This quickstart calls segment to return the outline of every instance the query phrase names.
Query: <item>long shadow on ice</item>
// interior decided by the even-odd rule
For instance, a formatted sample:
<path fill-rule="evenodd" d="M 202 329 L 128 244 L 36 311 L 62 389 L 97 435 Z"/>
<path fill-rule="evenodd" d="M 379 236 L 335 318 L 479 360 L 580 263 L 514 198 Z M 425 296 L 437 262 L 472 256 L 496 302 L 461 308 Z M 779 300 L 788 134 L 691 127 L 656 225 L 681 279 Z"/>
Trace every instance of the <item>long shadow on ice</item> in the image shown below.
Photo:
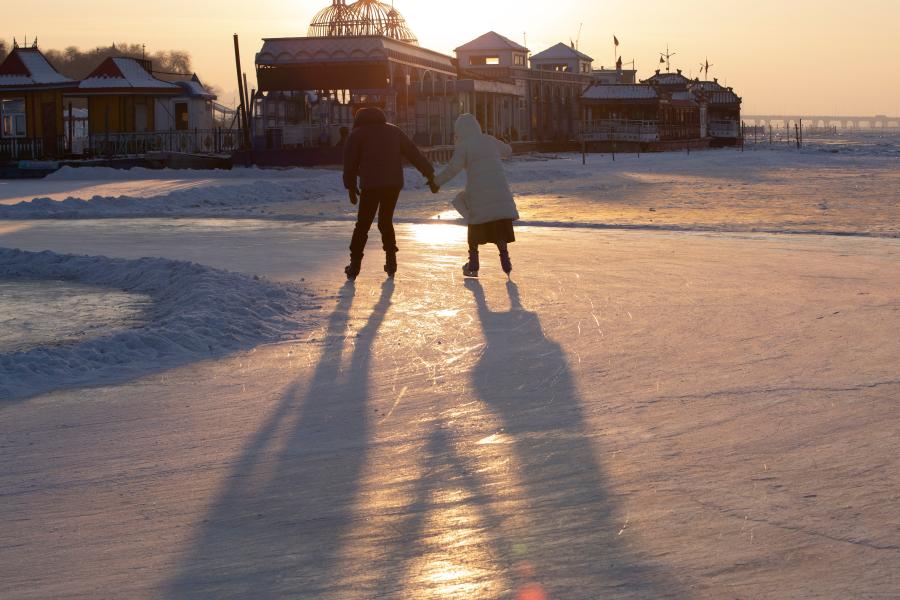
<path fill-rule="evenodd" d="M 410 487 L 408 501 L 392 522 L 394 545 L 383 548 L 383 557 L 372 569 L 378 576 L 376 597 L 393 598 L 411 594 L 409 590 L 417 590 L 425 596 L 452 597 L 452 589 L 461 589 L 467 598 L 493 597 L 492 589 L 507 586 L 516 578 L 510 573 L 514 565 L 515 553 L 508 538 L 498 534 L 502 529 L 506 517 L 494 508 L 489 482 L 479 474 L 477 466 L 458 451 L 447 427 L 439 423 L 432 423 L 433 427 L 425 442 L 421 474 Z M 479 553 L 490 556 L 490 563 L 485 564 L 479 560 Z M 451 492 L 462 491 L 462 497 Z"/>
<path fill-rule="evenodd" d="M 356 335 L 348 365 L 343 367 L 354 288 L 350 283 L 343 287 L 338 304 L 327 325 L 325 345 L 307 390 L 301 391 L 299 382 L 288 389 L 275 409 L 245 447 L 203 523 L 202 530 L 167 590 L 170 598 L 196 597 L 215 598 L 323 597 L 334 589 L 338 555 L 352 521 L 352 509 L 358 492 L 369 433 L 367 402 L 372 344 L 392 302 L 393 284 L 388 280 L 364 327 Z"/>
<path fill-rule="evenodd" d="M 505 546 L 516 548 L 516 561 L 529 564 L 551 598 L 604 598 L 608 597 L 677 598 L 687 597 L 662 567 L 624 542 L 621 534 L 626 521 L 609 493 L 583 413 L 582 402 L 562 347 L 545 336 L 538 315 L 522 307 L 517 286 L 510 281 L 507 286 L 511 306 L 508 311 L 494 312 L 488 306 L 482 286 L 476 279 L 465 282 L 474 297 L 487 345 L 472 374 L 475 391 L 487 409 L 499 417 L 502 436 L 512 462 L 511 478 L 517 483 L 523 502 L 518 514 L 510 516 L 510 526 L 494 532 L 495 538 L 505 537 Z"/>

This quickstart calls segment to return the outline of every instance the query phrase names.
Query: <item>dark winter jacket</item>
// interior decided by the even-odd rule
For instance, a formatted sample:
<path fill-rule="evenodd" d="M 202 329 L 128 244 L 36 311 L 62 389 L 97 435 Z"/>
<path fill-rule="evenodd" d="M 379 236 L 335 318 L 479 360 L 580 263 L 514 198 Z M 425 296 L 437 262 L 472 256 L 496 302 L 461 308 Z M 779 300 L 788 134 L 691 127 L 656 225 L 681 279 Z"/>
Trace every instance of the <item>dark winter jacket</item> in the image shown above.
<path fill-rule="evenodd" d="M 379 108 L 369 107 L 360 110 L 355 117 L 354 126 L 345 146 L 343 179 L 346 189 L 379 189 L 390 188 L 401 189 L 404 184 L 402 161 L 403 156 L 427 178 L 431 178 L 434 173 L 433 167 L 404 132 L 393 124 L 388 124 L 384 113 Z M 357 188 L 357 177 L 361 185 Z"/>

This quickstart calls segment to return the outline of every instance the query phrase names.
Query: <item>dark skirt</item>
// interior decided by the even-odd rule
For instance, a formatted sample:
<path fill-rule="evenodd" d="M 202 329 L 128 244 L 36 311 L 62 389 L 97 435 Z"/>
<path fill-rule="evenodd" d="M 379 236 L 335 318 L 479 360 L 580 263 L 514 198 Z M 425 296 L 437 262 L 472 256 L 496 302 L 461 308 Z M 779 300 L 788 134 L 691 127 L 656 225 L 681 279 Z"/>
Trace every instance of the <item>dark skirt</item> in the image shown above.
<path fill-rule="evenodd" d="M 469 245 L 493 244 L 506 242 L 510 243 L 515 241 L 515 236 L 513 226 L 513 221 L 510 219 L 503 219 L 480 224 L 468 225 L 468 241 Z"/>

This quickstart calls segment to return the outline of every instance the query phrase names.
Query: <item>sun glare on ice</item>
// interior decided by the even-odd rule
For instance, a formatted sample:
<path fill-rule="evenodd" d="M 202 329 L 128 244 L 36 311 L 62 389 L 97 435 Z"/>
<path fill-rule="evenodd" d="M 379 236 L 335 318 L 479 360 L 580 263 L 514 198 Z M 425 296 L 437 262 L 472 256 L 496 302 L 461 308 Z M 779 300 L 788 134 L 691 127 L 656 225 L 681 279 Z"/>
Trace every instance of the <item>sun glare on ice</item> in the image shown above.
<path fill-rule="evenodd" d="M 431 245 L 446 246 L 464 244 L 466 240 L 466 229 L 458 225 L 444 224 L 432 224 L 416 224 L 412 226 L 413 237 L 418 242 Z"/>

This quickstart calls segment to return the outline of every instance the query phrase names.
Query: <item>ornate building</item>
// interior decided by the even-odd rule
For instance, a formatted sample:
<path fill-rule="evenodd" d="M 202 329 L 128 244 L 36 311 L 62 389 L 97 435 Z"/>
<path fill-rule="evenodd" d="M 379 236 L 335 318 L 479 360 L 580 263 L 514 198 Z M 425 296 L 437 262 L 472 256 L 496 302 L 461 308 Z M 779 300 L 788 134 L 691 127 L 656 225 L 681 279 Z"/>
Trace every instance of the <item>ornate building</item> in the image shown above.
<path fill-rule="evenodd" d="M 486 132 L 511 141 L 571 142 L 590 128 L 600 141 L 621 136 L 638 141 L 696 140 L 713 136 L 731 137 L 739 126 L 739 98 L 728 90 L 692 82 L 680 73 L 659 73 L 637 84 L 635 70 L 623 70 L 620 61 L 615 70 L 593 70 L 593 59 L 570 44 L 560 43 L 530 57 L 528 48 L 492 31 L 456 48 L 454 58 L 422 47 L 401 14 L 392 6 L 376 0 L 331 0 L 331 5 L 315 15 L 305 37 L 266 39 L 256 61 L 259 90 L 253 112 L 255 146 L 272 148 L 335 145 L 341 138 L 340 129 L 351 125 L 355 111 L 364 106 L 378 106 L 422 146 L 452 144 L 453 121 L 461 111 L 474 114 Z"/>
<path fill-rule="evenodd" d="M 385 110 L 390 120 L 403 128 L 421 145 L 438 145 L 452 142 L 452 124 L 459 111 L 455 98 L 456 68 L 451 57 L 421 47 L 400 13 L 391 6 L 376 0 L 360 0 L 348 6 L 344 0 L 333 0 L 332 5 L 317 14 L 311 22 L 307 37 L 266 39 L 256 58 L 257 76 L 260 92 L 254 110 L 255 136 L 269 147 L 336 144 L 340 139 L 340 129 L 349 125 L 356 110 L 364 106 L 377 106 Z"/>
<path fill-rule="evenodd" d="M 315 15 L 308 30 L 308 37 L 374 36 L 382 36 L 417 45 L 418 41 L 407 25 L 405 19 L 395 8 L 377 0 L 360 0 L 348 6 L 345 0 L 333 0 L 331 6 L 324 9 Z"/>

